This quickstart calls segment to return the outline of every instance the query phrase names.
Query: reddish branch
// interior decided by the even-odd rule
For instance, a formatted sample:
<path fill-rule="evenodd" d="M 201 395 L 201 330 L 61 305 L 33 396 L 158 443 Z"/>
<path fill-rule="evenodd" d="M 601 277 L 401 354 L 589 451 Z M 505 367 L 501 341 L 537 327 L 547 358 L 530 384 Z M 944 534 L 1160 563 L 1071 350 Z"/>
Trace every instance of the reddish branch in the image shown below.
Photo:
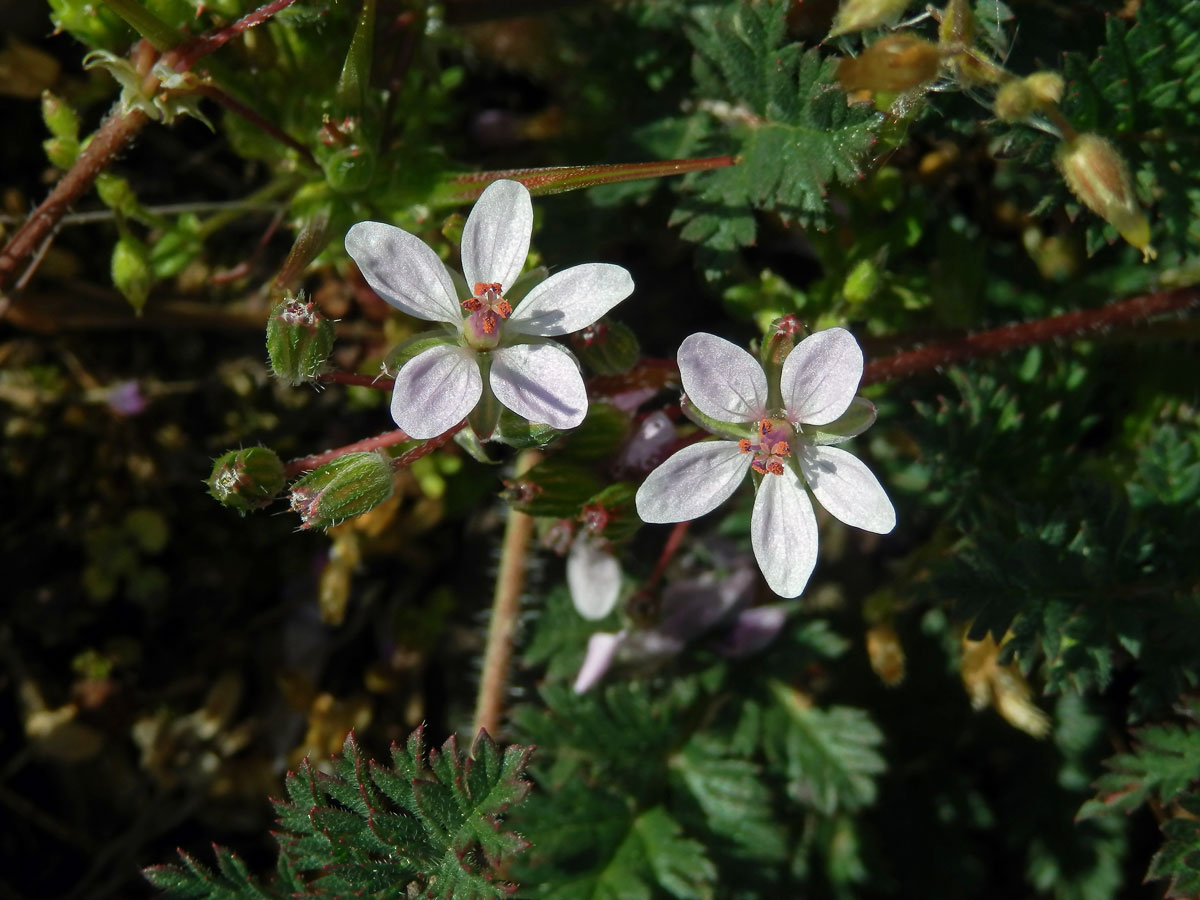
<path fill-rule="evenodd" d="M 71 168 L 62 178 L 43 202 L 19 228 L 0 254 L 0 290 L 7 288 L 17 276 L 21 263 L 36 251 L 68 209 L 91 187 L 96 178 L 125 148 L 150 119 L 140 108 L 123 113 L 115 106 L 94 134 Z"/>
<path fill-rule="evenodd" d="M 7 289 L 13 282 L 23 261 L 39 250 L 64 214 L 92 185 L 99 174 L 111 164 L 149 121 L 147 114 L 138 108 L 123 113 L 115 108 L 102 123 L 87 146 L 44 201 L 22 225 L 0 253 L 0 291 Z M 265 21 L 296 0 L 274 0 L 225 28 L 191 39 L 168 51 L 163 58 L 166 64 L 181 72 L 190 68 L 201 58 L 217 49 L 232 38 Z M 278 138 L 281 132 L 269 129 Z M 287 138 L 289 147 L 295 143 Z M 305 151 L 306 160 L 312 156 Z"/>
<path fill-rule="evenodd" d="M 164 61 L 178 72 L 186 71 L 202 58 L 218 49 L 230 40 L 250 29 L 264 23 L 271 17 L 292 4 L 296 0 L 273 0 L 223 28 L 192 38 L 164 53 Z"/>
<path fill-rule="evenodd" d="M 347 445 L 309 456 L 290 461 L 285 467 L 285 476 L 291 478 L 303 472 L 311 470 L 349 453 L 371 451 L 405 442 L 412 439 L 402 430 L 394 430 Z"/>
<path fill-rule="evenodd" d="M 952 341 L 931 344 L 921 348 L 896 354 L 873 361 L 866 366 L 862 383 L 866 385 L 908 376 L 936 369 L 958 361 L 991 355 L 1067 337 L 1076 337 L 1115 327 L 1129 325 L 1156 315 L 1182 311 L 1200 303 L 1200 288 L 1183 288 L 1131 298 L 1092 310 L 1080 310 L 1052 317 L 990 330 Z"/>

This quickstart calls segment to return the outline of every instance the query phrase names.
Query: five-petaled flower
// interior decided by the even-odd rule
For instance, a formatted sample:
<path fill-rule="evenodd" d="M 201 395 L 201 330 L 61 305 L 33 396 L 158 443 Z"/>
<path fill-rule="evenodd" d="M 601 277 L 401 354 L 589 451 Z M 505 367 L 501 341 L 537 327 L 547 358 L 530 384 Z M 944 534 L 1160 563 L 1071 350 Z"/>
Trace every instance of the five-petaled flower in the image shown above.
<path fill-rule="evenodd" d="M 686 396 L 719 434 L 738 439 L 707 441 L 684 447 L 653 471 L 636 494 L 638 515 L 648 523 L 678 522 L 703 516 L 731 496 L 749 470 L 759 475 L 751 522 L 751 538 L 755 556 L 770 588 L 784 598 L 800 595 L 817 561 L 817 523 L 807 488 L 832 515 L 847 524 L 883 535 L 895 528 L 895 510 L 875 476 L 851 453 L 829 446 L 864 431 L 874 420 L 873 406 L 855 396 L 863 371 L 863 355 L 854 337 L 844 329 L 835 328 L 811 334 L 792 349 L 783 364 L 777 391 L 769 390 L 766 374 L 749 352 L 711 334 L 695 333 L 683 341 L 677 356 Z"/>
<path fill-rule="evenodd" d="M 373 289 L 390 304 L 415 318 L 449 324 L 452 332 L 403 364 L 395 380 L 390 412 L 398 426 L 414 438 L 425 439 L 442 434 L 470 414 L 488 390 L 505 407 L 531 421 L 564 430 L 579 425 L 588 410 L 587 394 L 577 363 L 567 350 L 547 338 L 569 334 L 592 324 L 633 291 L 633 280 L 623 267 L 600 263 L 579 265 L 557 273 L 533 287 L 515 307 L 504 296 L 520 275 L 528 253 L 533 217 L 529 193 L 519 182 L 500 180 L 487 187 L 466 220 L 461 243 L 461 260 L 470 296 L 460 301 L 453 276 L 429 246 L 400 228 L 372 221 L 355 224 L 346 235 L 346 248 Z"/>

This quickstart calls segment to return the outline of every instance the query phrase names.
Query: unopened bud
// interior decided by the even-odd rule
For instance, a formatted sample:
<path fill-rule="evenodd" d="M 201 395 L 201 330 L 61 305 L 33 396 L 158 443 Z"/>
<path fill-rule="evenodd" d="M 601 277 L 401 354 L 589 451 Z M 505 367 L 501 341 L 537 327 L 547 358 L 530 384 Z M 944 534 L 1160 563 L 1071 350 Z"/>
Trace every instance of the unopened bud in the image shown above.
<path fill-rule="evenodd" d="M 345 455 L 308 473 L 291 487 L 291 508 L 301 516 L 301 529 L 326 528 L 367 512 L 389 499 L 393 492 L 393 471 L 389 460 L 378 452 L 360 452 Z"/>
<path fill-rule="evenodd" d="M 996 94 L 993 105 L 993 112 L 999 120 L 1009 123 L 1022 121 L 1028 117 L 1035 109 L 1036 100 L 1032 91 L 1024 79 L 1013 79 L 1002 85 Z"/>
<path fill-rule="evenodd" d="M 114 247 L 111 262 L 111 274 L 114 285 L 118 288 L 139 316 L 144 307 L 154 280 L 148 248 L 142 241 L 130 234 L 125 234 L 120 237 Z"/>
<path fill-rule="evenodd" d="M 1024 81 L 1031 91 L 1038 106 L 1043 107 L 1054 105 L 1061 102 L 1065 88 L 1064 78 L 1056 72 L 1036 72 L 1026 77 Z"/>
<path fill-rule="evenodd" d="M 854 266 L 846 277 L 842 287 L 842 293 L 847 302 L 855 305 L 863 303 L 872 297 L 879 288 L 881 281 L 881 275 L 878 265 L 871 259 L 862 259 Z"/>
<path fill-rule="evenodd" d="M 871 626 L 866 633 L 866 644 L 869 661 L 872 669 L 886 686 L 894 687 L 904 680 L 906 672 L 906 657 L 898 635 L 893 626 L 887 622 Z"/>
<path fill-rule="evenodd" d="M 208 482 L 210 495 L 224 505 L 237 510 L 243 515 L 248 510 L 268 506 L 285 485 L 284 465 L 278 456 L 267 447 L 257 446 L 228 452 L 216 460 Z"/>
<path fill-rule="evenodd" d="M 967 0 L 949 0 L 942 14 L 938 29 L 938 37 L 941 44 L 958 50 L 970 48 L 974 44 L 977 30 L 974 15 Z"/>
<path fill-rule="evenodd" d="M 76 111 L 63 99 L 46 90 L 42 94 L 42 116 L 48 130 L 54 137 L 70 139 L 77 142 L 80 123 Z"/>
<path fill-rule="evenodd" d="M 848 92 L 863 91 L 896 93 L 909 90 L 934 79 L 937 75 L 940 63 L 940 52 L 934 44 L 909 34 L 896 34 L 884 38 L 867 48 L 858 57 L 844 58 L 837 64 L 836 77 L 842 89 Z"/>
<path fill-rule="evenodd" d="M 1057 156 L 1057 163 L 1069 188 L 1081 202 L 1116 228 L 1127 242 L 1141 250 L 1146 260 L 1155 257 L 1154 248 L 1149 245 L 1150 231 L 1149 224 L 1138 204 L 1128 166 L 1111 142 L 1095 134 L 1085 133 L 1072 138 L 1060 147 Z"/>
<path fill-rule="evenodd" d="M 843 0 L 834 19 L 828 39 L 844 34 L 853 33 L 878 26 L 895 24 L 908 5 L 910 0 Z"/>
<path fill-rule="evenodd" d="M 640 349 L 636 336 L 627 326 L 615 321 L 606 320 L 595 323 L 572 336 L 572 348 L 581 362 L 597 375 L 615 375 L 630 371 L 636 364 L 640 355 Z"/>
<path fill-rule="evenodd" d="M 106 172 L 102 172 L 96 177 L 95 185 L 97 193 L 105 204 L 116 212 L 127 217 L 136 215 L 140 209 L 140 205 L 130 183 L 125 178 Z"/>
<path fill-rule="evenodd" d="M 286 299 L 272 310 L 266 328 L 266 344 L 272 370 L 276 377 L 294 386 L 314 379 L 324 370 L 333 345 L 335 335 L 332 323 L 319 312 L 311 300 L 306 300 L 302 291 L 294 298 Z"/>
<path fill-rule="evenodd" d="M 73 138 L 53 137 L 43 141 L 43 148 L 50 163 L 57 168 L 65 170 L 73 166 L 80 152 L 79 142 Z"/>

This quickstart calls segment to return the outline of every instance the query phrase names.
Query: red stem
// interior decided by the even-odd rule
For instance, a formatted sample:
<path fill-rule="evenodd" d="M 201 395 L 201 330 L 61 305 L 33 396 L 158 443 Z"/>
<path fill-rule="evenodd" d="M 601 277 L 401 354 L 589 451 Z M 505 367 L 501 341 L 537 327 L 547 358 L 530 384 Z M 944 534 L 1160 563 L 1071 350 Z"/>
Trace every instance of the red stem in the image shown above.
<path fill-rule="evenodd" d="M 669 535 L 654 569 L 644 588 L 646 590 L 652 589 L 660 580 L 672 558 L 679 548 L 686 533 L 691 523 L 690 521 L 683 521 L 674 525 Z"/>
<path fill-rule="evenodd" d="M 256 111 L 230 95 L 215 85 L 201 84 L 192 88 L 192 92 L 205 96 L 224 106 L 232 112 L 259 128 L 274 138 L 297 152 L 305 163 L 319 169 L 319 165 L 309 148 L 263 117 Z"/>
<path fill-rule="evenodd" d="M 1200 289 L 1189 287 L 1131 298 L 1096 309 L 1075 311 L 1052 317 L 998 328 L 968 336 L 958 340 L 938 343 L 875 360 L 866 366 L 862 383 L 866 385 L 895 379 L 939 368 L 961 360 L 992 355 L 1060 338 L 1079 336 L 1105 329 L 1132 324 L 1142 319 L 1169 312 L 1178 312 L 1200 303 Z"/>
<path fill-rule="evenodd" d="M 464 426 L 465 422 L 453 427 L 439 436 L 426 441 L 417 447 L 396 458 L 393 462 L 394 468 L 404 468 L 410 466 L 419 459 L 448 443 Z"/>
<path fill-rule="evenodd" d="M 200 59 L 218 49 L 233 38 L 250 29 L 265 22 L 271 17 L 292 4 L 296 0 L 273 0 L 223 28 L 195 37 L 176 46 L 164 54 L 164 61 L 178 72 L 188 71 Z"/>
<path fill-rule="evenodd" d="M 147 114 L 138 108 L 123 113 L 115 106 L 93 135 L 91 140 L 71 168 L 60 180 L 41 204 L 18 229 L 0 254 L 0 290 L 6 289 L 16 276 L 21 262 L 35 252 L 69 208 L 91 187 L 99 173 L 109 166 L 149 121 Z"/>
<path fill-rule="evenodd" d="M 349 453 L 370 451 L 402 443 L 412 439 L 404 432 L 398 429 L 393 431 L 387 432 L 347 445 L 309 456 L 290 461 L 285 467 L 285 477 L 290 478 L 303 472 L 311 470 Z"/>

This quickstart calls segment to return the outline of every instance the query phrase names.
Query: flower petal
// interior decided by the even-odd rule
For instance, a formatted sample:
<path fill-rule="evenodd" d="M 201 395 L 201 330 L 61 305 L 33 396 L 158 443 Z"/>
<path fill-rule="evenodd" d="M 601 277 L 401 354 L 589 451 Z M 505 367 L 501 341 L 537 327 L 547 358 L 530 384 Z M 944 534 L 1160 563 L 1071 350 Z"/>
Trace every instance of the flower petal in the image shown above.
<path fill-rule="evenodd" d="M 834 422 L 847 410 L 853 400 L 863 374 L 863 354 L 855 338 L 844 328 L 833 328 L 811 334 L 797 345 L 785 360 L 781 376 L 781 388 L 783 400 L 793 422 L 799 424 L 822 425 Z"/>
<path fill-rule="evenodd" d="M 706 441 L 682 448 L 654 470 L 638 490 L 635 499 L 639 518 L 648 523 L 670 523 L 691 520 L 710 512 L 730 496 L 742 481 L 752 461 L 751 454 L 741 452 L 736 441 Z"/>
<path fill-rule="evenodd" d="M 468 217 L 462 234 L 461 251 L 463 271 L 469 286 L 473 287 L 477 283 L 500 283 L 503 289 L 512 286 L 525 264 L 532 232 L 533 214 L 529 192 L 521 183 L 501 179 L 493 183 L 484 190 Z"/>
<path fill-rule="evenodd" d="M 582 533 L 575 540 L 567 557 L 566 570 L 567 580 L 573 604 L 582 617 L 589 620 L 599 620 L 605 618 L 615 606 L 619 597 L 621 585 L 621 568 L 616 558 L 604 542 L 586 533 Z"/>
<path fill-rule="evenodd" d="M 397 227 L 377 222 L 367 221 L 354 224 L 346 235 L 345 246 L 349 255 L 354 259 L 371 288 L 386 301 L 407 314 L 420 319 L 451 323 L 460 328 L 463 318 L 452 281 L 444 265 L 431 248 L 418 238 Z"/>
<path fill-rule="evenodd" d="M 731 342 L 707 333 L 695 333 L 686 338 L 678 350 L 678 360 L 684 392 L 700 411 L 711 418 L 726 422 L 749 422 L 766 416 L 767 381 L 761 366 L 749 353 Z"/>
<path fill-rule="evenodd" d="M 505 407 L 533 422 L 546 424 L 558 429 L 574 428 L 582 422 L 587 412 L 588 400 L 585 386 L 576 363 L 572 356 L 555 344 L 547 342 L 503 347 L 493 351 L 490 384 L 495 396 Z"/>
<path fill-rule="evenodd" d="M 807 493 L 792 469 L 786 466 L 782 475 L 764 475 L 755 498 L 751 523 L 751 539 L 755 556 L 769 587 L 778 595 L 789 598 L 800 596 L 816 564 L 818 540 L 816 517 Z"/>
<path fill-rule="evenodd" d="M 602 263 L 594 263 L 576 266 L 557 273 L 534 287 L 520 303 L 508 320 L 506 327 L 519 333 L 540 336 L 560 336 L 574 332 L 594 323 L 633 292 L 634 284 L 629 272 L 621 266 Z"/>
<path fill-rule="evenodd" d="M 596 632 L 590 636 L 584 660 L 573 686 L 574 693 L 581 694 L 587 692 L 602 678 L 612 664 L 615 654 L 625 641 L 625 632 L 615 633 Z"/>
<path fill-rule="evenodd" d="M 896 525 L 895 510 L 881 485 L 865 464 L 849 452 L 833 447 L 805 447 L 799 458 L 800 468 L 814 494 L 823 507 L 835 517 L 846 524 L 879 534 L 889 533 Z"/>
<path fill-rule="evenodd" d="M 482 394 L 482 377 L 474 354 L 465 348 L 455 345 L 437 345 L 419 354 L 404 365 L 396 377 L 391 405 L 391 413 L 398 426 L 413 438 L 426 439 L 440 435 L 461 421 L 474 408 Z"/>

